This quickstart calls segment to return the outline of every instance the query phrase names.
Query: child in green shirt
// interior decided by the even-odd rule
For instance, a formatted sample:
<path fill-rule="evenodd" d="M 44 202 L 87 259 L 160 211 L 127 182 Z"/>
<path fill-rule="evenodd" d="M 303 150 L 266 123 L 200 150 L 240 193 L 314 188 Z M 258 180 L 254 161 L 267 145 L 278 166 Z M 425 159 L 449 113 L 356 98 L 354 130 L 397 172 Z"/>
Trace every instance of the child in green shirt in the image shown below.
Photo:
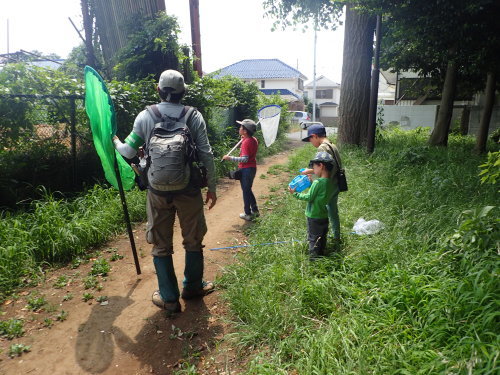
<path fill-rule="evenodd" d="M 327 205 L 334 193 L 334 186 L 330 174 L 333 168 L 334 161 L 332 157 L 329 153 L 323 151 L 317 153 L 314 159 L 310 161 L 310 167 L 319 178 L 314 180 L 308 192 L 304 193 L 298 193 L 293 189 L 289 188 L 289 191 L 297 198 L 308 202 L 305 212 L 307 220 L 309 249 L 309 255 L 311 260 L 323 255 L 325 250 L 328 230 L 328 214 Z"/>

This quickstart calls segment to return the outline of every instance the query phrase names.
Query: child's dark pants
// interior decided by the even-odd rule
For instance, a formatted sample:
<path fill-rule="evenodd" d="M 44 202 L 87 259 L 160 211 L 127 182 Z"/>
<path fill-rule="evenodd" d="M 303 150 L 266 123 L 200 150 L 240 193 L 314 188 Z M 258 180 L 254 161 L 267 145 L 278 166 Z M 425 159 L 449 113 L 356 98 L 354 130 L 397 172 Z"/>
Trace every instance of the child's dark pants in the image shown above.
<path fill-rule="evenodd" d="M 243 195 L 244 207 L 244 211 L 246 215 L 250 215 L 255 212 L 259 212 L 257 205 L 255 197 L 252 191 L 252 187 L 253 183 L 256 173 L 256 167 L 250 167 L 248 168 L 244 168 L 240 169 L 241 173 L 241 177 L 240 182 L 242 190 Z"/>
<path fill-rule="evenodd" d="M 324 251 L 326 246 L 327 237 L 328 229 L 328 219 L 319 219 L 311 218 L 307 217 L 308 236 L 309 248 L 309 254 L 311 259 L 317 258 L 319 256 L 325 255 Z"/>

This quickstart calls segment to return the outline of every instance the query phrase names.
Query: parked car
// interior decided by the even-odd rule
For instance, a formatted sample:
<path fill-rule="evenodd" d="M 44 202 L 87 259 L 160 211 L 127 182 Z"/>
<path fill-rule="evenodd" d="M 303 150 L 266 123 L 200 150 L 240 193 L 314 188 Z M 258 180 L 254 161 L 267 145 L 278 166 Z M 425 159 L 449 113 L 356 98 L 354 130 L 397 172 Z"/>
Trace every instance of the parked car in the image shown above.
<path fill-rule="evenodd" d="M 310 126 L 314 124 L 320 125 L 323 126 L 323 124 L 324 123 L 320 122 L 305 121 L 300 123 L 300 127 L 305 130 L 306 129 Z"/>
<path fill-rule="evenodd" d="M 310 115 L 306 112 L 300 111 L 290 111 L 288 112 L 293 114 L 293 117 L 291 118 L 291 122 L 295 124 L 299 124 L 305 121 L 310 121 L 311 119 Z"/>

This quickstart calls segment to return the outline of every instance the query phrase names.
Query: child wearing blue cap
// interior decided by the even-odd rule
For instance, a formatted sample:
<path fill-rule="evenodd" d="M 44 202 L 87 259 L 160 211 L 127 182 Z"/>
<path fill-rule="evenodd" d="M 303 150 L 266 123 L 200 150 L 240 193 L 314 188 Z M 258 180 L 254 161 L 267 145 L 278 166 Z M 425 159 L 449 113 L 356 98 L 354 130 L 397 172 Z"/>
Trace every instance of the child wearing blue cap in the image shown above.
<path fill-rule="evenodd" d="M 334 161 L 331 155 L 326 152 L 318 152 L 313 160 L 311 160 L 309 166 L 319 178 L 313 181 L 313 182 L 308 192 L 298 193 L 293 189 L 289 187 L 289 191 L 297 198 L 308 202 L 305 212 L 307 219 L 309 250 L 310 259 L 313 260 L 320 256 L 325 255 L 325 251 L 328 229 L 328 214 L 327 205 L 334 193 L 334 186 L 330 174 L 333 168 Z"/>
<path fill-rule="evenodd" d="M 326 152 L 332 156 L 333 160 L 333 168 L 330 173 L 330 177 L 334 187 L 334 192 L 327 205 L 329 219 L 333 236 L 334 242 L 338 244 L 340 241 L 340 222 L 338 210 L 338 195 L 340 191 L 338 186 L 337 175 L 338 171 L 343 168 L 339 152 L 336 146 L 329 141 L 326 134 L 326 130 L 324 126 L 320 124 L 312 124 L 308 129 L 307 137 L 302 139 L 303 142 L 309 142 L 320 151 Z M 313 169 L 310 168 L 305 170 L 301 173 L 305 175 L 310 175 L 313 173 Z"/>

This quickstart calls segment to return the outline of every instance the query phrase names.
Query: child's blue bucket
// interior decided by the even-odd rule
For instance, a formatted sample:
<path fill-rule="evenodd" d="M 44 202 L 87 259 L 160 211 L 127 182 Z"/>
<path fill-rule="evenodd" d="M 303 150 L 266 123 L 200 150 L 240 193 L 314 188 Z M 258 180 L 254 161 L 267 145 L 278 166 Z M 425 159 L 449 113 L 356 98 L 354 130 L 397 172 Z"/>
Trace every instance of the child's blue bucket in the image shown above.
<path fill-rule="evenodd" d="M 297 175 L 289 184 L 290 189 L 295 189 L 295 192 L 301 192 L 310 187 L 311 183 L 307 175 Z"/>

